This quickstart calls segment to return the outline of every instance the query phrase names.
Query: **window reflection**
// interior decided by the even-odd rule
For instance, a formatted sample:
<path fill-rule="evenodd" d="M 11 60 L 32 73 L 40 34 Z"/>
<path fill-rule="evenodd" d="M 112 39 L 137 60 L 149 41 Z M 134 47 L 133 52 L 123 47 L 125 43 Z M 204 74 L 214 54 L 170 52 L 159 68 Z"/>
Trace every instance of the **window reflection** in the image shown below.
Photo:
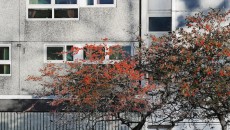
<path fill-rule="evenodd" d="M 51 0 L 29 0 L 29 4 L 51 4 Z"/>
<path fill-rule="evenodd" d="M 31 18 L 52 18 L 52 10 L 50 9 L 29 9 L 28 12 L 28 17 Z"/>
<path fill-rule="evenodd" d="M 58 18 L 78 18 L 78 9 L 55 9 L 55 16 L 53 17 Z"/>
<path fill-rule="evenodd" d="M 171 31 L 172 22 L 171 17 L 149 17 L 149 31 Z"/>
<path fill-rule="evenodd" d="M 77 0 L 55 0 L 55 4 L 77 4 Z"/>

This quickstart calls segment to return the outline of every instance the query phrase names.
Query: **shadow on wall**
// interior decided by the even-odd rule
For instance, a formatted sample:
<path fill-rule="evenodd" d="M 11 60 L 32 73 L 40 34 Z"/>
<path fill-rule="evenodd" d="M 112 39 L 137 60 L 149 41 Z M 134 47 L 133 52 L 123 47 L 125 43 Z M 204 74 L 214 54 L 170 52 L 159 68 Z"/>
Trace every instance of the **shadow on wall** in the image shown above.
<path fill-rule="evenodd" d="M 135 40 L 138 34 L 137 33 L 139 29 L 140 28 L 136 27 L 136 25 L 134 21 L 135 21 L 135 17 L 138 16 L 139 18 L 139 14 L 133 15 L 134 9 L 135 11 L 134 3 L 132 3 L 132 0 L 129 1 L 131 2 L 128 2 L 128 12 L 126 13 L 129 13 L 128 16 L 133 16 L 128 19 L 129 26 L 126 31 L 125 29 L 124 31 L 128 32 L 129 36 L 130 34 L 129 41 L 133 41 L 134 38 Z"/>
<path fill-rule="evenodd" d="M 185 0 L 185 5 L 188 10 L 192 10 L 196 9 L 200 7 L 200 0 Z"/>
<path fill-rule="evenodd" d="M 186 15 L 181 15 L 177 16 L 177 20 L 176 18 L 177 22 L 176 29 L 182 27 L 184 27 L 186 24 L 186 19 L 185 21 L 186 16 L 190 16 L 194 14 L 191 13 L 195 13 L 192 11 L 201 9 L 201 5 L 200 1 L 202 0 L 184 0 L 184 4 L 185 4 L 187 10 L 189 10 Z M 214 7 L 210 7 L 209 9 L 213 8 L 220 9 L 228 8 L 228 0 L 225 0 L 218 5 Z M 209 10 L 202 10 L 203 12 L 207 12 Z"/>
<path fill-rule="evenodd" d="M 177 24 L 176 28 L 184 27 L 186 24 L 185 16 L 181 16 L 183 15 L 177 17 L 178 25 Z"/>

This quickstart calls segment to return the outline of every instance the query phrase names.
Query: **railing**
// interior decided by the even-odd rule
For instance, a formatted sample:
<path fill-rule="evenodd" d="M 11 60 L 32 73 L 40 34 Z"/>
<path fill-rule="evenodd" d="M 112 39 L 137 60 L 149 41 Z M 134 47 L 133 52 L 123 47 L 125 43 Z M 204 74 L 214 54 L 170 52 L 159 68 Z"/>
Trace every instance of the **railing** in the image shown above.
<path fill-rule="evenodd" d="M 118 120 L 113 120 L 116 118 L 112 117 L 109 121 L 108 119 L 100 121 L 101 122 L 90 122 L 93 121 L 93 117 L 89 117 L 88 119 L 82 120 L 83 113 L 72 112 L 68 113 L 67 112 L 63 113 L 39 112 L 0 112 L 0 130 L 131 130 L 126 125 L 122 125 L 120 121 Z"/>

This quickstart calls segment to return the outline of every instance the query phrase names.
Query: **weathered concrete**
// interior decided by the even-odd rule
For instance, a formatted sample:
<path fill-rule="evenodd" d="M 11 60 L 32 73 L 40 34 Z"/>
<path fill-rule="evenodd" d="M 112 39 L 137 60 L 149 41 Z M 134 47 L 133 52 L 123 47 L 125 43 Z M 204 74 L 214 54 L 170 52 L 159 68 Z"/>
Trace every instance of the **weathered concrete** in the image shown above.
<path fill-rule="evenodd" d="M 11 76 L 0 76 L 0 94 L 6 95 L 27 94 L 33 94 L 40 91 L 41 87 L 38 83 L 25 81 L 28 75 L 38 75 L 40 67 L 44 66 L 44 44 L 78 44 L 80 41 L 86 43 L 96 41 L 102 41 L 101 38 L 108 37 L 112 41 L 116 41 L 120 43 L 124 42 L 135 41 L 137 36 L 133 34 L 130 34 L 138 30 L 139 18 L 138 12 L 139 12 L 139 0 L 117 0 L 117 4 L 116 7 L 79 7 L 79 20 L 36 20 L 26 19 L 26 0 L 3 0 L 0 5 L 0 12 L 1 16 L 0 25 L 1 30 L 0 33 L 0 44 L 11 44 L 11 53 L 12 57 L 11 70 Z M 21 47 L 17 47 L 17 44 L 21 44 Z"/>
<path fill-rule="evenodd" d="M 20 18 L 19 9 L 19 0 L 1 0 L 0 7 L 0 41 L 18 41 L 19 39 L 19 16 Z"/>

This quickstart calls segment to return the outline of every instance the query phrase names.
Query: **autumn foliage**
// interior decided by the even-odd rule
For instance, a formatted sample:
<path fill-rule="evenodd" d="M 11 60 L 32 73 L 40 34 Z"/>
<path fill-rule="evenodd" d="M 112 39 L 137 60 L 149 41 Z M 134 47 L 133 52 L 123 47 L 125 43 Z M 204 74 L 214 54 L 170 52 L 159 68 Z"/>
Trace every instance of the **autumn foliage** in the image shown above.
<path fill-rule="evenodd" d="M 114 46 L 113 50 L 104 44 L 97 46 L 88 44 L 85 48 L 71 48 L 72 53 L 75 54 L 80 50 L 84 50 L 85 59 L 77 62 L 65 63 L 65 67 L 55 64 L 48 64 L 40 70 L 42 76 L 29 76 L 28 80 L 40 81 L 49 90 L 49 94 L 57 95 L 57 99 L 50 103 L 53 105 L 68 104 L 66 109 L 99 112 L 108 112 L 122 121 L 129 126 L 128 121 L 120 117 L 118 113 L 125 112 L 139 112 L 142 116 L 142 120 L 140 126 L 133 128 L 137 130 L 141 128 L 147 117 L 152 115 L 163 116 L 163 121 L 168 120 L 173 124 L 186 118 L 195 118 L 210 119 L 217 118 L 220 120 L 223 130 L 226 130 L 226 125 L 229 120 L 227 116 L 230 111 L 230 44 L 230 30 L 229 19 L 230 11 L 226 12 L 218 10 L 210 10 L 208 14 L 198 13 L 194 16 L 188 16 L 186 19 L 187 23 L 186 26 L 161 37 L 151 36 L 152 41 L 150 46 L 144 45 L 138 49 L 136 55 L 125 59 L 121 58 L 127 54 L 121 53 L 122 49 L 118 46 Z M 105 55 L 116 55 L 118 60 L 109 61 L 105 62 Z M 139 82 L 148 74 L 148 84 L 143 85 Z M 151 95 L 156 97 L 150 100 Z M 109 39 L 106 37 L 104 43 Z"/>
<path fill-rule="evenodd" d="M 199 13 L 194 16 L 189 16 L 186 18 L 188 27 L 179 29 L 159 38 L 152 36 L 153 41 L 151 46 L 143 50 L 145 57 L 142 68 L 151 75 L 152 82 L 159 82 L 164 89 L 164 91 L 168 97 L 165 97 L 169 104 L 173 103 L 183 105 L 180 111 L 184 111 L 188 117 L 190 113 L 193 119 L 195 114 L 197 118 L 208 119 L 212 119 L 216 118 L 223 122 L 222 128 L 226 127 L 226 123 L 229 119 L 228 115 L 230 111 L 230 37 L 230 32 L 229 19 L 230 11 L 226 12 L 218 10 L 212 10 L 207 14 Z M 175 99 L 172 103 L 168 98 L 169 97 Z M 199 110 L 200 114 L 196 113 L 198 108 Z M 185 117 L 182 113 L 182 118 Z"/>

